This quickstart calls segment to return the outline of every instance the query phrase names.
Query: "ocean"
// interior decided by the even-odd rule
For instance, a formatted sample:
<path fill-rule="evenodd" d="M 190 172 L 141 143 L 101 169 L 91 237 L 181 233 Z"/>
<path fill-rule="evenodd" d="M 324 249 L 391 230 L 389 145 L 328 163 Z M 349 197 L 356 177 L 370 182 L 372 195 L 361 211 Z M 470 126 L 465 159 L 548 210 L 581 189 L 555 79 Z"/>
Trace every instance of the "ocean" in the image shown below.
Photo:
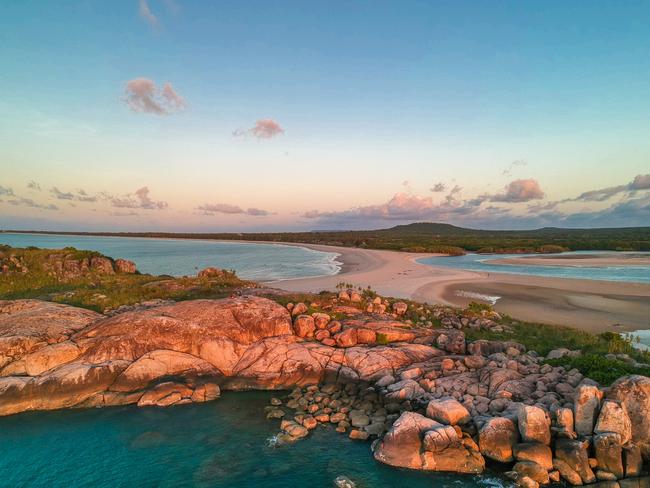
<path fill-rule="evenodd" d="M 0 486 L 41 488 L 74 487 L 192 487 L 264 488 L 333 487 L 336 477 L 344 476 L 353 481 L 357 488 L 461 488 L 502 488 L 506 482 L 493 472 L 478 476 L 415 472 L 387 467 L 373 460 L 369 442 L 352 441 L 332 428 L 319 427 L 307 438 L 290 445 L 273 446 L 272 438 L 279 430 L 279 420 L 266 420 L 264 408 L 277 392 L 225 392 L 221 398 L 213 402 L 163 408 L 134 406 L 24 413 L 0 418 Z"/>
<path fill-rule="evenodd" d="M 265 244 L 183 239 L 165 239 L 27 234 L 0 233 L 0 244 L 7 244 L 14 247 L 35 246 L 41 248 L 61 248 L 69 246 L 84 250 L 94 250 L 114 258 L 125 258 L 135 262 L 139 271 L 151 274 L 166 274 L 175 276 L 194 275 L 201 269 L 212 266 L 236 271 L 240 278 L 258 281 L 271 281 L 285 279 L 310 277 L 335 274 L 339 272 L 341 263 L 336 260 L 338 253 L 316 251 L 302 247 L 277 244 Z"/>

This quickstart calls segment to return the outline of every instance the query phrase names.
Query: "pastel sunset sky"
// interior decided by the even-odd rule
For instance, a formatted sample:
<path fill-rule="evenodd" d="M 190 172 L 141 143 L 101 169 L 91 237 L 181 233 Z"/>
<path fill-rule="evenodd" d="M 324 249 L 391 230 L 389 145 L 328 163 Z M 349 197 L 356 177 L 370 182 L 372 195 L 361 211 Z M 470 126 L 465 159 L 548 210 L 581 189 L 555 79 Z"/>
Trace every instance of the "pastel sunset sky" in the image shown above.
<path fill-rule="evenodd" d="M 594 227 L 650 225 L 650 2 L 643 1 L 390 1 L 298 1 L 84 0 L 4 1 L 0 7 L 0 228 L 64 230 L 248 231 L 379 228 L 414 221 L 435 221 L 476 228 Z"/>

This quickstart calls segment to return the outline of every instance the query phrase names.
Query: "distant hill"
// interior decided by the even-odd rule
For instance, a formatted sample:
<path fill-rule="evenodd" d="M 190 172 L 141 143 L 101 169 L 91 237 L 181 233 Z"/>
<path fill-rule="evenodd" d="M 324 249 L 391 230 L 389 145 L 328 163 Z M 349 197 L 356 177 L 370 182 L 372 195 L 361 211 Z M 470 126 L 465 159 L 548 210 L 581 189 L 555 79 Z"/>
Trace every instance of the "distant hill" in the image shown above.
<path fill-rule="evenodd" d="M 329 231 L 262 233 L 196 233 L 136 232 L 41 232 L 52 234 L 90 235 L 136 237 L 155 237 L 201 239 L 238 240 L 288 242 L 422 252 L 437 252 L 453 254 L 462 254 L 468 252 L 499 253 L 522 253 L 537 252 L 546 253 L 573 250 L 650 251 L 650 227 L 580 229 L 544 228 L 532 230 L 483 230 L 462 228 L 450 224 L 422 222 L 396 226 L 384 229 L 357 231 Z"/>

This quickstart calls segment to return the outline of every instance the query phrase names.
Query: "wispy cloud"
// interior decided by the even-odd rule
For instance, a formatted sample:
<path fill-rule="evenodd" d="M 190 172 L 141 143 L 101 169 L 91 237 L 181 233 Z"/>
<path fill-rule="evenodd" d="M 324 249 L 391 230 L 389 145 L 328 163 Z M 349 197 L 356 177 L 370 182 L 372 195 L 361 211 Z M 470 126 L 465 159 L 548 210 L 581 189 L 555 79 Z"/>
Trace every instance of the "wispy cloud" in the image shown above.
<path fill-rule="evenodd" d="M 86 191 L 82 189 L 78 189 L 75 193 L 71 192 L 65 192 L 58 189 L 58 187 L 52 187 L 50 190 L 50 194 L 55 198 L 59 200 L 64 200 L 84 202 L 95 202 L 98 200 L 98 196 L 88 195 Z"/>
<path fill-rule="evenodd" d="M 14 199 L 6 201 L 11 205 L 18 206 L 27 207 L 46 210 L 58 210 L 57 206 L 53 204 L 44 204 L 36 202 L 30 198 L 21 197 L 17 197 Z"/>
<path fill-rule="evenodd" d="M 238 129 L 233 132 L 233 135 L 237 137 L 244 137 L 249 136 L 261 139 L 269 139 L 280 135 L 284 133 L 284 129 L 279 124 L 279 123 L 271 119 L 261 119 L 256 121 L 255 125 L 248 129 Z"/>
<path fill-rule="evenodd" d="M 593 201 L 600 202 L 605 201 L 619 194 L 626 192 L 633 192 L 650 189 L 650 174 L 646 174 L 644 175 L 637 175 L 629 184 L 614 186 L 585 192 L 572 200 L 581 201 Z"/>
<path fill-rule="evenodd" d="M 184 98 L 177 93 L 169 82 L 165 83 L 161 89 L 158 88 L 153 80 L 141 77 L 130 80 L 126 83 L 124 101 L 129 108 L 134 112 L 139 113 L 148 113 L 158 115 L 166 115 L 182 111 L 187 106 Z"/>
<path fill-rule="evenodd" d="M 151 10 L 147 0 L 139 0 L 138 5 L 138 9 L 140 17 L 144 19 L 150 26 L 155 27 L 159 27 L 159 19 L 155 16 Z"/>
<path fill-rule="evenodd" d="M 155 201 L 150 198 L 149 194 L 150 192 L 146 186 L 135 191 L 134 194 L 130 194 L 123 197 L 111 197 L 110 199 L 112 207 L 121 208 L 141 209 L 152 210 L 158 210 L 168 208 L 168 203 L 164 201 Z"/>
<path fill-rule="evenodd" d="M 518 167 L 523 167 L 527 165 L 527 162 L 524 160 L 516 160 L 511 163 L 502 171 L 502 175 L 506 176 L 510 176 L 515 168 Z"/>
<path fill-rule="evenodd" d="M 436 183 L 430 188 L 430 191 L 436 193 L 443 192 L 445 191 L 447 187 L 444 183 L 440 182 Z"/>
<path fill-rule="evenodd" d="M 5 187 L 1 185 L 0 186 L 0 195 L 9 196 L 14 196 L 14 194 L 13 189 L 9 187 Z"/>
<path fill-rule="evenodd" d="M 41 187 L 40 184 L 33 180 L 32 179 L 29 183 L 28 181 L 27 187 L 28 189 L 37 191 L 41 191 Z"/>
<path fill-rule="evenodd" d="M 252 216 L 267 216 L 273 213 L 266 210 L 253 207 L 246 209 L 236 205 L 227 204 L 223 203 L 209 204 L 206 203 L 197 207 L 197 209 L 205 215 L 226 214 L 233 215 L 240 214 L 244 214 Z"/>

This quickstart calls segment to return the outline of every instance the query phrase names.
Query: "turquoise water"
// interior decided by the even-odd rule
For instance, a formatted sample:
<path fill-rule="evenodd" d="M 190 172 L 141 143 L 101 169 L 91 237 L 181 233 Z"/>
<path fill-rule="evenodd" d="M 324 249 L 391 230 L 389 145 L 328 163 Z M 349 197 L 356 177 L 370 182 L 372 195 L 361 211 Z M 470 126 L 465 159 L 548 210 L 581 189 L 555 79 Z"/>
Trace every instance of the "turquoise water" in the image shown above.
<path fill-rule="evenodd" d="M 353 441 L 329 428 L 318 428 L 307 438 L 292 445 L 273 447 L 267 441 L 279 430 L 279 421 L 266 421 L 263 410 L 272 395 L 268 392 L 227 392 L 221 399 L 210 403 L 172 407 L 167 409 L 130 407 L 28 413 L 0 418 L 0 486 L 5 487 L 166 487 L 261 487 L 265 488 L 308 487 L 332 487 L 337 476 L 343 475 L 355 482 L 358 488 L 502 487 L 501 481 L 494 476 L 467 476 L 411 472 L 387 467 L 372 460 L 369 443 Z"/>
<path fill-rule="evenodd" d="M 505 254 L 468 254 L 462 256 L 421 258 L 418 262 L 434 266 L 442 266 L 481 272 L 518 274 L 551 277 L 611 281 L 650 283 L 650 266 L 619 266 L 597 267 L 549 266 L 519 265 L 491 264 L 490 260 L 514 257 L 537 256 L 539 255 Z M 560 254 L 564 256 L 589 254 L 593 252 L 575 252 Z M 604 252 L 594 252 L 599 255 Z"/>
<path fill-rule="evenodd" d="M 198 270 L 211 266 L 227 269 L 234 269 L 241 278 L 262 281 L 336 274 L 340 268 L 340 263 L 336 262 L 337 253 L 320 252 L 300 247 L 283 245 L 209 241 L 205 240 L 134 238 L 23 234 L 8 234 L 0 233 L 0 243 L 18 247 L 34 246 L 42 248 L 59 248 L 70 246 L 85 250 L 94 250 L 115 258 L 123 258 L 133 260 L 141 272 L 153 274 L 167 274 L 177 276 L 196 274 Z"/>

